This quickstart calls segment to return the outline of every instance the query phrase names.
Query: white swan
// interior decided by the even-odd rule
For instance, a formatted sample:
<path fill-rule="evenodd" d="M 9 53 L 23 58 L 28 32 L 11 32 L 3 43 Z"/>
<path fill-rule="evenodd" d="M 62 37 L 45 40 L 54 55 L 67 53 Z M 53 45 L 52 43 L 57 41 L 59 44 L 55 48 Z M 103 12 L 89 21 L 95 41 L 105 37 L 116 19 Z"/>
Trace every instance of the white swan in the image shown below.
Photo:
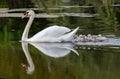
<path fill-rule="evenodd" d="M 54 25 L 56 26 L 51 26 L 39 32 L 32 37 L 28 39 L 28 35 L 30 28 L 35 16 L 35 14 L 33 10 L 30 10 L 26 11 L 26 12 L 22 18 L 24 18 L 28 16 L 30 16 L 29 20 L 24 30 L 21 40 L 23 41 L 38 42 L 59 42 L 66 41 L 64 42 L 68 41 L 72 41 L 74 38 L 74 36 L 79 28 L 80 27 L 78 27 L 72 31 L 68 28 L 66 27 L 60 26 Z"/>

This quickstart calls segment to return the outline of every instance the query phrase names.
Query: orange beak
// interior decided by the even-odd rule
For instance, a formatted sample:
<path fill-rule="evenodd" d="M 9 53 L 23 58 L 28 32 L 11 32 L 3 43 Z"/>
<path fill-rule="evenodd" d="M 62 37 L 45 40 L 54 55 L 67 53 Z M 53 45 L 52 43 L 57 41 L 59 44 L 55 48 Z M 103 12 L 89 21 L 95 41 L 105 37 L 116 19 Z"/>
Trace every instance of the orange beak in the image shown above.
<path fill-rule="evenodd" d="M 23 19 L 28 16 L 28 14 L 24 14 L 21 18 Z"/>

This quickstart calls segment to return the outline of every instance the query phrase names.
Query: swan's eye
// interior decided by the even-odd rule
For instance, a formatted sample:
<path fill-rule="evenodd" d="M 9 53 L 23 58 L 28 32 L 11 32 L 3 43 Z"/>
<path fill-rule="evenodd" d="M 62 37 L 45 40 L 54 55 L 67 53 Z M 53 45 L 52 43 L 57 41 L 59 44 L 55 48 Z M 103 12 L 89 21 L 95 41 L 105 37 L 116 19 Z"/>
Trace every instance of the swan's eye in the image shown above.
<path fill-rule="evenodd" d="M 30 12 L 25 12 L 24 15 L 28 14 Z"/>

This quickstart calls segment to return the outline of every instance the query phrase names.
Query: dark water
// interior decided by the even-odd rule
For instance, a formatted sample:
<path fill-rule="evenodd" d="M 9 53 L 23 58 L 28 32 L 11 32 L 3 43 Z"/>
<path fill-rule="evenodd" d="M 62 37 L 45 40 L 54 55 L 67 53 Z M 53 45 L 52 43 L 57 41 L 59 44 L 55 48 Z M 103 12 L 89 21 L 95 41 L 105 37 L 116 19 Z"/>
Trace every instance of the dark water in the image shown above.
<path fill-rule="evenodd" d="M 120 67 L 119 69 L 120 63 L 120 48 L 118 44 L 115 45 L 115 43 L 112 45 L 107 44 L 103 43 L 87 43 L 82 44 L 81 42 L 75 44 L 71 43 L 35 43 L 17 42 L 8 42 L 8 44 L 4 44 L 0 45 L 0 51 L 1 49 L 0 56 L 0 64 L 1 62 L 0 69 L 0 77 L 4 79 L 15 79 L 20 78 L 20 79 L 24 78 L 29 79 L 34 79 L 38 78 L 47 79 L 80 79 L 78 78 L 85 79 L 97 79 L 95 78 L 102 79 L 119 79 L 119 77 L 120 71 L 119 73 Z M 26 64 L 28 68 L 24 68 L 23 69 L 22 64 Z M 119 41 L 113 41 L 117 43 Z"/>
<path fill-rule="evenodd" d="M 21 38 L 22 32 L 27 21 L 27 19 L 23 20 L 19 18 L 1 18 L 0 31 L 0 79 L 53 79 L 119 79 L 120 77 L 120 30 L 119 11 L 119 7 L 118 7 L 113 10 L 107 13 L 104 11 L 99 11 L 99 16 L 91 17 L 82 17 L 77 15 L 79 14 L 69 14 L 69 16 L 62 17 L 58 18 L 47 19 L 41 18 L 43 19 L 35 19 L 35 20 L 31 28 L 30 35 L 31 36 L 40 30 L 41 30 L 51 25 L 60 25 L 68 27 L 72 29 L 76 28 L 79 25 L 80 29 L 77 34 L 83 34 L 88 35 L 86 34 L 91 34 L 95 35 L 100 34 L 107 37 L 108 39 L 102 42 L 79 42 L 74 44 L 72 43 L 32 43 L 18 42 Z"/>

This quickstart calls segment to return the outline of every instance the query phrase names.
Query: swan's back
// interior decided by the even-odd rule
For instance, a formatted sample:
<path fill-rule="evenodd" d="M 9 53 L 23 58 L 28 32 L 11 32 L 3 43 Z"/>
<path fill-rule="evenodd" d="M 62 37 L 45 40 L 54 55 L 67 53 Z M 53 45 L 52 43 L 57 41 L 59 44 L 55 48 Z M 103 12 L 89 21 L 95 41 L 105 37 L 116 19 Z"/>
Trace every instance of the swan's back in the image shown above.
<path fill-rule="evenodd" d="M 51 26 L 41 31 L 36 34 L 31 38 L 28 40 L 30 41 L 34 40 L 35 41 L 39 40 L 37 41 L 41 40 L 42 42 L 42 38 L 45 42 L 46 38 L 48 40 L 53 40 L 48 38 L 53 38 L 53 39 L 61 36 L 65 34 L 66 33 L 71 31 L 69 28 L 61 26 L 53 25 L 55 26 Z"/>

